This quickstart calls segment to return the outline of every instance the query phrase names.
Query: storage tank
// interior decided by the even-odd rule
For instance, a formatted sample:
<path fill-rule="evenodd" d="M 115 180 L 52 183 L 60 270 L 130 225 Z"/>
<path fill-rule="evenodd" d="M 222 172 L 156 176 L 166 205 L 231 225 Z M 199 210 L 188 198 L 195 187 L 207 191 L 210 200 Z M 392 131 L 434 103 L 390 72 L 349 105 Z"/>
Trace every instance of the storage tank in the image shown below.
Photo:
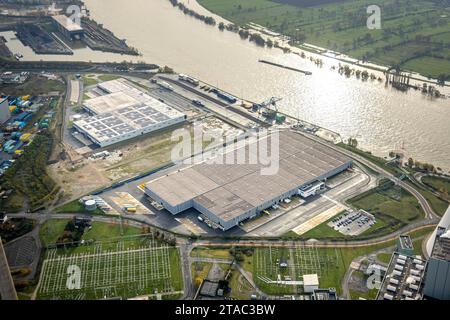
<path fill-rule="evenodd" d="M 97 206 L 95 200 L 87 200 L 85 203 L 85 209 L 89 211 L 93 211 L 96 210 Z"/>
<path fill-rule="evenodd" d="M 409 283 L 409 287 L 410 289 L 418 291 L 419 289 L 420 288 L 416 285 L 411 283 L 410 285 Z"/>
<path fill-rule="evenodd" d="M 411 297 L 413 295 L 412 292 L 411 292 L 407 290 L 403 290 L 403 295 L 405 295 L 407 297 Z"/>
<path fill-rule="evenodd" d="M 421 273 L 419 270 L 411 269 L 410 272 L 412 275 L 419 276 Z"/>
<path fill-rule="evenodd" d="M 397 262 L 396 263 L 400 265 L 405 265 L 406 261 L 401 259 L 397 259 Z"/>
<path fill-rule="evenodd" d="M 393 300 L 393 296 L 387 293 L 384 294 L 384 299 L 389 300 Z"/>
<path fill-rule="evenodd" d="M 397 279 L 391 278 L 389 282 L 392 284 L 397 285 L 399 284 L 399 281 Z"/>
<path fill-rule="evenodd" d="M 396 270 L 394 270 L 393 273 L 393 275 L 400 276 L 401 276 L 402 273 L 400 271 Z"/>
<path fill-rule="evenodd" d="M 389 285 L 386 287 L 387 290 L 392 292 L 396 292 L 397 288 L 395 286 Z"/>
<path fill-rule="evenodd" d="M 403 271 L 404 267 L 400 265 L 396 264 L 394 268 L 395 268 L 396 270 Z"/>
<path fill-rule="evenodd" d="M 417 264 L 415 265 L 416 269 L 421 270 L 421 271 L 424 270 L 424 266 L 420 264 Z"/>

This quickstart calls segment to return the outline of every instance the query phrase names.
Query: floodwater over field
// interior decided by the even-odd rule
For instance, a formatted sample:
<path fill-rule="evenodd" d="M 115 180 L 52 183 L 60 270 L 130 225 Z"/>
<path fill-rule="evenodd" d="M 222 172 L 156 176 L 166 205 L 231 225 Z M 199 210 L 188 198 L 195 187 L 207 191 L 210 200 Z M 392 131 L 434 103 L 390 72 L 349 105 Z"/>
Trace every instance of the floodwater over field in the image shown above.
<path fill-rule="evenodd" d="M 450 171 L 450 99 L 432 100 L 418 92 L 403 93 L 390 88 L 385 88 L 384 82 L 372 81 L 364 82 L 355 78 L 348 79 L 331 70 L 329 66 L 339 64 L 331 59 L 324 59 L 325 65 L 321 68 L 316 67 L 313 63 L 294 54 L 283 54 L 281 50 L 262 48 L 241 39 L 236 34 L 229 32 L 220 32 L 217 27 L 208 26 L 172 7 L 168 0 L 84 0 L 92 18 L 103 24 L 120 38 L 126 38 L 129 45 L 137 48 L 144 56 L 135 58 L 95 52 L 88 50 L 77 51 L 69 60 L 116 61 L 139 60 L 173 67 L 178 72 L 188 74 L 249 100 L 262 101 L 274 96 L 283 98 L 278 105 L 282 111 L 340 133 L 344 139 L 350 136 L 357 138 L 361 147 L 383 156 L 404 144 L 405 153 L 417 160 L 429 162 Z M 259 63 L 259 58 L 314 72 L 311 76 Z M 199 7 L 193 0 L 185 0 L 189 7 Z M 26 60 L 40 58 L 25 55 Z"/>

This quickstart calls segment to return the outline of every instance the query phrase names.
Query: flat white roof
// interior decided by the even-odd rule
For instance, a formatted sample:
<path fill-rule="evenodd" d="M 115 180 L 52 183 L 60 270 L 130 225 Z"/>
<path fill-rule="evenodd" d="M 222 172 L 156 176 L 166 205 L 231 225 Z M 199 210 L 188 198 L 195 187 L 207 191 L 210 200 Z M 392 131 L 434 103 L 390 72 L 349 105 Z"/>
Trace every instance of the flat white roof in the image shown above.
<path fill-rule="evenodd" d="M 52 16 L 53 19 L 68 31 L 82 31 L 83 29 L 80 24 L 73 22 L 73 20 L 68 17 L 64 15 L 55 15 L 57 16 Z"/>
<path fill-rule="evenodd" d="M 148 128 L 160 123 L 163 123 L 173 119 L 184 117 L 184 114 L 176 110 L 130 85 L 125 79 L 119 79 L 106 82 L 98 85 L 107 94 L 85 101 L 84 106 L 95 115 L 80 120 L 74 121 L 74 125 L 84 131 L 97 141 L 102 142 L 121 135 L 141 132 Z"/>
<path fill-rule="evenodd" d="M 317 274 L 309 274 L 307 275 L 303 275 L 303 282 L 304 286 L 317 286 L 319 285 L 319 281 L 318 276 Z"/>

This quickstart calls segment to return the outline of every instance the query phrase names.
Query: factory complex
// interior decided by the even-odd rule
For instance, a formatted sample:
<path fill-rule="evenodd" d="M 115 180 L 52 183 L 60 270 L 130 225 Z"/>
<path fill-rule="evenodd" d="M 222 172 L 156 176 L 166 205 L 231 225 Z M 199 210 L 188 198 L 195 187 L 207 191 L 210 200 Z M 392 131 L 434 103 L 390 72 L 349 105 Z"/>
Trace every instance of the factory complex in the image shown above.
<path fill-rule="evenodd" d="M 264 210 L 290 197 L 304 192 L 311 188 L 316 189 L 317 185 L 329 178 L 336 175 L 352 166 L 352 160 L 346 156 L 322 144 L 290 130 L 276 132 L 279 140 L 278 169 L 276 173 L 268 175 L 261 174 L 264 165 L 248 161 L 253 156 L 258 157 L 257 152 L 253 145 L 262 141 L 249 142 L 244 148 L 247 156 L 247 162 L 243 164 L 228 164 L 228 162 L 202 163 L 175 169 L 146 183 L 144 189 L 146 194 L 154 201 L 160 204 L 172 214 L 177 214 L 193 207 L 219 228 L 225 231 L 237 225 L 242 221 L 256 216 Z M 220 155 L 228 159 L 231 152 L 237 153 L 236 149 Z M 271 140 L 273 133 L 261 138 Z"/>
<path fill-rule="evenodd" d="M 95 93 L 99 95 L 94 98 L 87 100 L 83 103 L 83 108 L 88 112 L 90 116 L 78 119 L 73 122 L 74 128 L 83 134 L 94 143 L 101 147 L 107 146 L 180 123 L 186 120 L 186 115 L 182 113 L 140 90 L 131 85 L 126 79 L 117 79 L 98 84 Z"/>

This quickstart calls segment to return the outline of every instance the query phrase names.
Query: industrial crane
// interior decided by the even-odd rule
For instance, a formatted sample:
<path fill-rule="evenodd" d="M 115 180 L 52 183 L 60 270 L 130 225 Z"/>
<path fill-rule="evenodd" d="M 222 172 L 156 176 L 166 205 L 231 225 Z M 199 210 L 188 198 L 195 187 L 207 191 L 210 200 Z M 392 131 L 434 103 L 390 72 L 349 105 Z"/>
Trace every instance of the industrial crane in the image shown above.
<path fill-rule="evenodd" d="M 282 98 L 272 97 L 271 98 L 259 104 L 253 104 L 252 109 L 255 113 L 257 110 L 260 116 L 261 114 L 261 110 L 263 109 L 267 109 L 262 113 L 268 118 L 269 118 L 273 119 L 275 116 L 278 109 L 276 104 L 277 102 L 282 100 Z M 272 105 L 274 109 L 271 108 Z"/>

